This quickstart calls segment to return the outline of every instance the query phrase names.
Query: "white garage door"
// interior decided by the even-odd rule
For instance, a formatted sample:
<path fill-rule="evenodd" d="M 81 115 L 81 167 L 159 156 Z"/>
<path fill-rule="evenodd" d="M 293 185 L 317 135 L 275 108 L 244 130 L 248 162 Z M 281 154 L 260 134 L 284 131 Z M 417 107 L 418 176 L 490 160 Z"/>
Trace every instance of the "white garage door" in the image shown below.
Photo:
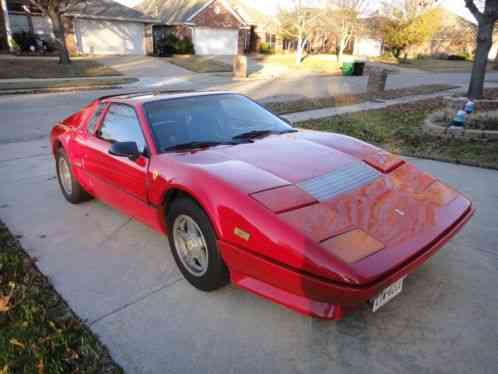
<path fill-rule="evenodd" d="M 195 53 L 201 55 L 233 55 L 237 54 L 238 36 L 238 30 L 233 30 L 210 28 L 203 28 L 199 27 L 194 29 L 193 36 L 193 41 Z"/>
<path fill-rule="evenodd" d="M 78 45 L 80 52 L 92 54 L 109 54 L 132 55 L 145 55 L 144 38 L 144 25 L 140 23 L 96 20 L 78 19 L 75 26 Z"/>

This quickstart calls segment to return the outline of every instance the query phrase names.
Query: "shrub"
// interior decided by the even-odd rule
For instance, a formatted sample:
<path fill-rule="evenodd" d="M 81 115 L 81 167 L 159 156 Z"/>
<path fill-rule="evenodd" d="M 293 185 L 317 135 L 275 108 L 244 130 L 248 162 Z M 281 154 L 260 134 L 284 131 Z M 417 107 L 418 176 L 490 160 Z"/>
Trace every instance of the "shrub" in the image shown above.
<path fill-rule="evenodd" d="M 259 50 L 261 54 L 272 54 L 274 53 L 274 49 L 268 43 L 264 42 L 260 44 L 260 46 Z"/>
<path fill-rule="evenodd" d="M 174 54 L 193 54 L 194 50 L 192 41 L 188 38 L 184 38 L 180 39 L 173 33 L 169 33 L 162 39 L 158 40 L 157 44 L 158 52 L 159 56 L 170 56 Z"/>
<path fill-rule="evenodd" d="M 169 33 L 164 37 L 158 40 L 157 43 L 157 51 L 158 55 L 162 57 L 169 56 L 173 55 L 175 52 L 175 46 L 178 41 L 178 39 L 175 34 L 171 33 Z"/>
<path fill-rule="evenodd" d="M 180 54 L 193 54 L 194 52 L 194 47 L 192 41 L 188 38 L 185 38 L 178 40 L 175 46 L 175 53 Z"/>
<path fill-rule="evenodd" d="M 464 61 L 468 58 L 464 55 L 457 55 L 453 54 L 448 56 L 448 60 L 455 61 Z"/>

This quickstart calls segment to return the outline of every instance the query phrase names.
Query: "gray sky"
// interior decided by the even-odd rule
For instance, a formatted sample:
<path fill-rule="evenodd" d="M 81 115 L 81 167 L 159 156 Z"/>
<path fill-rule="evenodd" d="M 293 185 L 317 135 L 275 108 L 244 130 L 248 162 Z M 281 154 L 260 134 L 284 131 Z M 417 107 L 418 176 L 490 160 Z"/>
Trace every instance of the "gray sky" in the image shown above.
<path fill-rule="evenodd" d="M 254 6 L 261 11 L 265 13 L 274 14 L 278 8 L 279 4 L 282 6 L 285 6 L 286 0 L 247 0 Z M 470 20 L 474 21 L 473 17 L 466 9 L 464 0 L 442 0 L 443 5 L 454 12 Z M 140 3 L 143 0 L 115 0 L 128 6 L 134 6 Z M 381 1 L 378 0 L 370 0 L 373 7 Z"/>

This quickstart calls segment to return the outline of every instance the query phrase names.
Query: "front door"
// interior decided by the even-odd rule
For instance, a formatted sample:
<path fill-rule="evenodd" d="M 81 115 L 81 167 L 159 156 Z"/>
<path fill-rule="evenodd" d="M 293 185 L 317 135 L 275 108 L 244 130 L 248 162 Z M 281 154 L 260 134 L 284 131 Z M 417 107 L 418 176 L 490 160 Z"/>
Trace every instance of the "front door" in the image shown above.
<path fill-rule="evenodd" d="M 98 126 L 94 134 L 89 134 L 86 144 L 86 149 L 84 157 L 84 168 L 88 175 L 96 197 L 123 211 L 128 214 L 140 218 L 140 211 L 147 206 L 147 178 L 149 159 L 146 152 L 146 143 L 139 120 L 133 107 L 125 104 L 112 103 L 103 119 Z M 135 141 L 142 154 L 137 160 L 131 160 L 125 157 L 112 156 L 109 152 L 112 142 Z"/>

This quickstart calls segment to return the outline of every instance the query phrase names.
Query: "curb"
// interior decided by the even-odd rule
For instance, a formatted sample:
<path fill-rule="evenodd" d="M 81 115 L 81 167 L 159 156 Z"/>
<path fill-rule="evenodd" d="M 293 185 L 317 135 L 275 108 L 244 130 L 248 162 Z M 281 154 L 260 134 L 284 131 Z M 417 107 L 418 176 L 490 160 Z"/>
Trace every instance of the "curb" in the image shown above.
<path fill-rule="evenodd" d="M 122 85 L 99 85 L 95 86 L 76 86 L 72 87 L 50 88 L 37 88 L 29 89 L 7 90 L 0 90 L 0 96 L 12 95 L 35 94 L 56 93 L 67 92 L 90 91 L 94 90 L 121 89 L 126 88 Z"/>

